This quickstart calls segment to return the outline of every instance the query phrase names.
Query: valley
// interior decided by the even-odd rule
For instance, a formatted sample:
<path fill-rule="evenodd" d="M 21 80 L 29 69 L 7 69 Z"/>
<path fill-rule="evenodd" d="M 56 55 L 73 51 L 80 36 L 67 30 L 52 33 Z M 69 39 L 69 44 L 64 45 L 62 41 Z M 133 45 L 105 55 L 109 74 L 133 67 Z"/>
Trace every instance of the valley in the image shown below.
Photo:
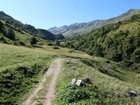
<path fill-rule="evenodd" d="M 110 19 L 103 22 L 98 21 L 94 21 L 94 26 L 97 22 L 97 28 L 89 27 L 90 25 L 85 26 L 83 25 L 80 32 L 84 34 L 83 35 L 79 33 L 77 35 L 69 34 L 76 37 L 68 36 L 62 32 L 58 29 L 59 33 L 55 34 L 48 31 L 44 29 L 38 29 L 33 26 L 26 24 L 21 23 L 3 12 L 0 12 L 0 105 L 139 105 L 140 103 L 140 14 L 139 10 L 132 9 L 122 15 L 115 18 Z M 81 81 L 81 84 L 72 83 L 73 80 Z M 74 30 L 69 29 L 74 32 L 78 30 L 75 27 Z M 64 32 L 69 32 L 66 28 Z M 83 33 L 84 30 L 87 30 L 87 32 Z M 101 24 L 98 28 L 99 23 Z"/>

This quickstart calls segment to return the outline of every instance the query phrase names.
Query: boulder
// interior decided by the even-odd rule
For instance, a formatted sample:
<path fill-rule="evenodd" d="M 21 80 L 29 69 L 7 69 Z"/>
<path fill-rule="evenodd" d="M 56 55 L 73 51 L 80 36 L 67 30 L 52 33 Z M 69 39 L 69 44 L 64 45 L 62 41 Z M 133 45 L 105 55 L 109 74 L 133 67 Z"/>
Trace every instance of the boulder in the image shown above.
<path fill-rule="evenodd" d="M 129 89 L 128 92 L 129 96 L 132 97 L 137 97 L 138 95 L 138 94 L 135 90 L 131 89 Z"/>

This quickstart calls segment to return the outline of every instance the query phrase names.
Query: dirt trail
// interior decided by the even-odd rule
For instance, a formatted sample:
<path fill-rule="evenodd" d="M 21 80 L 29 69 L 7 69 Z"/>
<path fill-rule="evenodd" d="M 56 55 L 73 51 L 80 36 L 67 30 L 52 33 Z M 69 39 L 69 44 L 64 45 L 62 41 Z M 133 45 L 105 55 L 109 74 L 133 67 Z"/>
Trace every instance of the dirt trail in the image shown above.
<path fill-rule="evenodd" d="M 38 85 L 33 91 L 22 104 L 23 105 L 30 105 L 32 101 L 32 99 L 36 96 L 39 91 L 39 90 L 43 88 L 43 84 L 46 80 L 46 77 L 51 76 L 51 79 L 48 84 L 46 88 L 46 92 L 44 98 L 45 99 L 42 104 L 45 105 L 51 105 L 52 101 L 55 97 L 55 86 L 58 75 L 61 69 L 61 65 L 62 59 L 55 59 L 51 64 L 44 76 L 40 83 Z M 32 105 L 36 104 L 34 103 L 36 102 L 32 103 Z"/>

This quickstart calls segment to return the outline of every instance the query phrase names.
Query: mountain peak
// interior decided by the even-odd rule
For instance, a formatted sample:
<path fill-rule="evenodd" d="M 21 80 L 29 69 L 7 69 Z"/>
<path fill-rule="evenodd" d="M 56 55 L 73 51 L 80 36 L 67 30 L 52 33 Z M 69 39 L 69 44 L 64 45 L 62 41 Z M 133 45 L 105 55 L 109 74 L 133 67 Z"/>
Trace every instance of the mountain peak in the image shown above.
<path fill-rule="evenodd" d="M 131 12 L 140 11 L 140 9 L 132 9 L 128 10 L 128 12 Z"/>
<path fill-rule="evenodd" d="M 0 14 L 6 14 L 2 11 L 0 11 Z"/>
<path fill-rule="evenodd" d="M 131 9 L 129 10 L 125 13 L 123 14 L 132 14 L 132 15 L 140 13 L 140 9 Z"/>
<path fill-rule="evenodd" d="M 11 18 L 13 18 L 5 13 L 6 12 L 1 11 L 0 10 L 0 15 L 3 16 Z"/>

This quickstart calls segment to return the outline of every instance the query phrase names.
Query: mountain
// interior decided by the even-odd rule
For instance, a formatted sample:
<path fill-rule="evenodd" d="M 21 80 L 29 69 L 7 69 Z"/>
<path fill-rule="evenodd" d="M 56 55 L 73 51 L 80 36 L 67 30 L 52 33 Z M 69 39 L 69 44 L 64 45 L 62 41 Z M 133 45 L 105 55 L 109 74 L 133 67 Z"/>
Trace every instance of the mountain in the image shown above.
<path fill-rule="evenodd" d="M 2 11 L 0 11 L 0 19 L 1 25 L 2 25 L 4 26 L 0 28 L 2 29 L 0 33 L 2 34 L 0 35 L 4 37 L 2 39 L 5 37 L 9 39 L 10 38 L 6 37 L 6 34 L 9 28 L 11 30 L 16 34 L 15 36 L 16 38 L 15 39 L 21 40 L 18 38 L 21 37 L 23 37 L 23 35 L 28 37 L 31 36 L 29 37 L 33 36 L 47 40 L 62 40 L 64 39 L 63 35 L 61 35 L 59 34 L 58 36 L 53 34 L 50 32 L 44 29 L 37 29 L 33 26 L 28 24 L 24 24 L 21 22 L 8 15 Z M 21 41 L 22 43 L 22 38 Z M 18 35 L 19 37 L 17 37 Z M 20 36 L 19 35 L 20 33 Z M 8 43 L 8 40 L 7 41 Z"/>
<path fill-rule="evenodd" d="M 62 34 L 67 38 L 72 36 L 83 35 L 88 33 L 92 31 L 93 30 L 100 28 L 108 24 L 111 24 L 116 23 L 120 21 L 123 21 L 128 19 L 132 16 L 138 14 L 140 14 L 140 10 L 138 9 L 130 9 L 130 10 L 123 14 L 119 16 L 112 18 L 111 18 L 107 20 L 95 20 L 90 22 L 84 23 L 77 23 L 69 25 L 67 25 L 60 27 L 55 27 L 48 29 L 49 31 L 55 34 Z"/>
<path fill-rule="evenodd" d="M 87 23 L 77 23 L 69 25 L 70 26 L 66 25 L 58 28 L 56 27 L 55 27 L 48 29 L 49 31 L 55 34 L 62 34 L 67 38 L 68 37 L 80 35 L 86 34 L 86 33 L 91 31 L 93 28 L 94 27 L 101 23 L 103 21 L 101 20 L 94 20 L 96 21 L 92 21 Z"/>

